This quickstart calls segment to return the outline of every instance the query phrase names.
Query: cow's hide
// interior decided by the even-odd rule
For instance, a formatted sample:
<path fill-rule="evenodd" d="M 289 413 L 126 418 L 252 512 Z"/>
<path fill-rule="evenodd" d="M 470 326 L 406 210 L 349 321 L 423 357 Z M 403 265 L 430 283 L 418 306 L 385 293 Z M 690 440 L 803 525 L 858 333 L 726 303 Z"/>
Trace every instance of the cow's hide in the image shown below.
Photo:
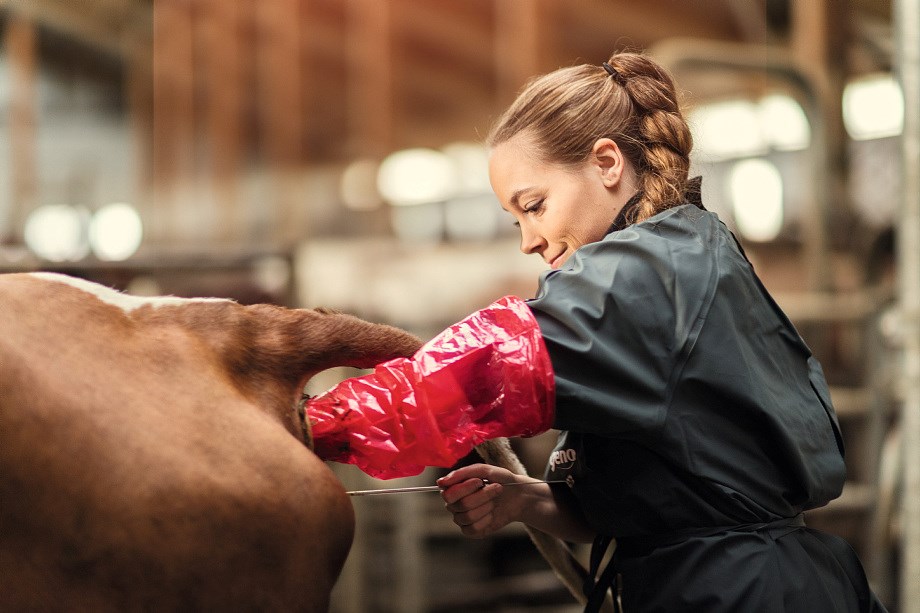
<path fill-rule="evenodd" d="M 0 611 L 262 610 L 326 611 L 330 592 L 349 549 L 354 527 L 353 511 L 338 480 L 305 445 L 293 406 L 307 378 L 335 364 L 366 367 L 388 358 L 410 354 L 420 345 L 418 339 L 400 330 L 332 312 L 242 305 L 227 300 L 136 299 L 67 276 L 18 274 L 0 276 Z"/>

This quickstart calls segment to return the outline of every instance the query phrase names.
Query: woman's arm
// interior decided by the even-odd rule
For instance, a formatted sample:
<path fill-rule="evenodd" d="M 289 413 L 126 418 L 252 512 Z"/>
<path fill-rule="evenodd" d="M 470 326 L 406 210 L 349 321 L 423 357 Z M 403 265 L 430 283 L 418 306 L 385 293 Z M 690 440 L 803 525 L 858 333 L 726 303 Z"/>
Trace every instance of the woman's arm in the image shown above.
<path fill-rule="evenodd" d="M 439 479 L 437 483 L 444 489 L 441 494 L 447 509 L 454 515 L 454 521 L 465 535 L 476 538 L 481 538 L 491 534 L 512 522 L 519 521 L 533 528 L 569 542 L 591 542 L 596 535 L 588 526 L 577 505 L 574 497 L 565 485 L 550 485 L 527 476 L 515 474 L 505 469 L 485 464 L 476 464 L 460 468 Z M 502 485 L 514 482 L 530 482 L 534 485 L 506 487 Z M 490 482 L 483 487 L 483 478 Z"/>
<path fill-rule="evenodd" d="M 553 369 L 534 315 L 522 300 L 510 295 L 456 323 L 425 344 L 410 358 L 399 358 L 377 365 L 373 373 L 347 379 L 331 390 L 305 403 L 304 409 L 312 430 L 314 451 L 321 459 L 354 464 L 370 475 L 384 479 L 419 474 L 427 466 L 451 467 L 481 442 L 500 437 L 537 435 L 552 426 L 554 399 Z"/>

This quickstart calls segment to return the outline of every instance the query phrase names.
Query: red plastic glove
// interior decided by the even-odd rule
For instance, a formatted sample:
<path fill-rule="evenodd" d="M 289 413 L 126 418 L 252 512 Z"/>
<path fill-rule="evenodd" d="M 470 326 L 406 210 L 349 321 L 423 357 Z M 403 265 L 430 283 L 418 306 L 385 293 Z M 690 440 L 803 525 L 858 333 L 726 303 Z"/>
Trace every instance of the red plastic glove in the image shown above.
<path fill-rule="evenodd" d="M 426 466 L 450 467 L 471 451 L 475 445 L 492 438 L 536 435 L 551 428 L 554 406 L 554 378 L 551 363 L 538 326 L 529 308 L 520 298 L 508 296 L 458 322 L 424 345 L 412 358 L 399 358 L 378 365 L 372 374 L 348 379 L 329 391 L 306 402 L 306 416 L 310 420 L 315 454 L 326 460 L 354 464 L 370 475 L 385 479 L 419 474 Z"/>

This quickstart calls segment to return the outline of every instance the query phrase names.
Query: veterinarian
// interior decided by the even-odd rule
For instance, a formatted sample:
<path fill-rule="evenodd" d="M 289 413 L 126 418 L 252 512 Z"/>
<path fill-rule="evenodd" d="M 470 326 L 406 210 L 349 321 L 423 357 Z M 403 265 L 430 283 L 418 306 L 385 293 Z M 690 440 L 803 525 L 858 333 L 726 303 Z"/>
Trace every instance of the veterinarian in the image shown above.
<path fill-rule="evenodd" d="M 438 464 L 443 448 L 466 436 L 468 444 L 497 435 L 529 435 L 553 427 L 562 431 L 546 472 L 547 480 L 567 480 L 568 484 L 509 488 L 501 484 L 536 480 L 485 464 L 461 467 L 439 480 L 446 506 L 465 534 L 480 538 L 518 520 L 569 541 L 593 542 L 588 610 L 596 610 L 609 589 L 625 611 L 802 612 L 884 611 L 870 589 L 859 560 L 844 539 L 805 527 L 802 513 L 839 497 L 845 478 L 842 437 L 820 365 L 759 280 L 736 238 L 701 202 L 699 181 L 687 178 L 692 141 L 671 77 L 649 57 L 623 52 L 602 63 L 561 69 L 531 81 L 489 134 L 491 182 L 501 204 L 520 227 L 522 251 L 542 257 L 551 268 L 541 276 L 537 297 L 520 304 L 509 299 L 476 313 L 427 344 L 415 357 L 345 382 L 309 404 L 318 453 L 388 477 L 413 464 Z M 608 565 L 599 563 L 614 538 L 616 551 Z"/>

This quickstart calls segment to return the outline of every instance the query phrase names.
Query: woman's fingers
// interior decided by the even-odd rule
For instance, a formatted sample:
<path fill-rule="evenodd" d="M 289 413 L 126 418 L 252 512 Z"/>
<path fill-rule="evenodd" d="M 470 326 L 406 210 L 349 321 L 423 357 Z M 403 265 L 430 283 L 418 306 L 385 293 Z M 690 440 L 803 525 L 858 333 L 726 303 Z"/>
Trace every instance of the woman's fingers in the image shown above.
<path fill-rule="evenodd" d="M 514 481 L 517 476 L 507 469 L 491 465 L 479 463 L 461 467 L 438 479 L 437 484 L 442 487 L 449 487 L 467 479 L 475 478 L 484 479 L 497 483 L 503 483 Z"/>
<path fill-rule="evenodd" d="M 513 480 L 514 476 L 511 472 L 498 467 L 482 464 L 463 466 L 436 481 L 444 489 L 441 493 L 446 509 L 452 513 L 454 523 L 460 527 L 465 536 L 480 537 L 488 535 L 510 522 L 509 510 L 503 508 L 504 504 L 499 497 L 503 489 L 501 483 Z"/>
<path fill-rule="evenodd" d="M 496 480 L 490 475 L 502 469 L 481 463 L 464 466 L 452 471 L 443 477 L 437 479 L 437 484 L 443 488 L 447 488 L 458 484 L 464 481 L 474 478 Z"/>
<path fill-rule="evenodd" d="M 458 526 L 463 527 L 472 526 L 481 520 L 492 515 L 495 506 L 491 502 L 469 509 L 471 510 L 465 511 L 453 512 L 453 520 Z"/>
<path fill-rule="evenodd" d="M 505 525 L 497 521 L 497 516 L 498 510 L 494 501 L 490 501 L 474 507 L 466 511 L 453 512 L 453 521 L 461 530 L 464 535 L 471 537 L 483 537 L 491 534 Z"/>
<path fill-rule="evenodd" d="M 491 484 L 483 485 L 481 480 L 475 479 L 454 487 L 442 492 L 442 498 L 445 502 L 445 507 L 452 512 L 464 512 L 492 501 L 501 492 L 501 486 L 497 484 Z"/>
<path fill-rule="evenodd" d="M 469 525 L 460 526 L 461 533 L 468 537 L 475 538 L 480 538 L 485 537 L 493 533 L 497 528 L 493 528 L 493 516 L 490 514 Z"/>
<path fill-rule="evenodd" d="M 449 486 L 441 492 L 442 498 L 448 506 L 468 497 L 472 496 L 485 489 L 483 480 L 480 478 L 471 478 L 460 482 L 455 485 Z"/>

